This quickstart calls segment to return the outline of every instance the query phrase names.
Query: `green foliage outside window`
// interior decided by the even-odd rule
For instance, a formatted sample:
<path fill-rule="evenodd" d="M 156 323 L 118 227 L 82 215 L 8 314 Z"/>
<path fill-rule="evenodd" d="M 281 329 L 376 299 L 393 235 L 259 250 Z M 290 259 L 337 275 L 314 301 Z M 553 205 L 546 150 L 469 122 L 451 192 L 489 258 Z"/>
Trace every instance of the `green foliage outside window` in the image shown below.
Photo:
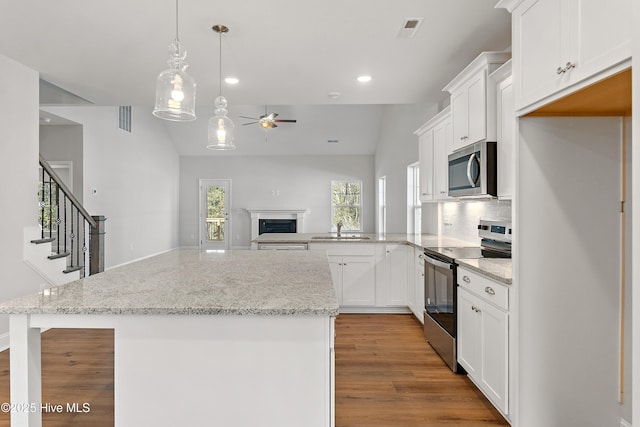
<path fill-rule="evenodd" d="M 362 194 L 362 183 L 359 181 L 332 181 L 332 207 L 333 212 L 332 225 L 335 227 L 338 222 L 342 221 L 343 224 L 342 231 L 362 231 L 361 220 Z"/>
<path fill-rule="evenodd" d="M 207 219 L 208 237 L 210 241 L 224 241 L 224 226 L 225 218 L 224 214 L 225 210 L 225 192 L 223 187 L 215 186 L 207 186 Z"/>

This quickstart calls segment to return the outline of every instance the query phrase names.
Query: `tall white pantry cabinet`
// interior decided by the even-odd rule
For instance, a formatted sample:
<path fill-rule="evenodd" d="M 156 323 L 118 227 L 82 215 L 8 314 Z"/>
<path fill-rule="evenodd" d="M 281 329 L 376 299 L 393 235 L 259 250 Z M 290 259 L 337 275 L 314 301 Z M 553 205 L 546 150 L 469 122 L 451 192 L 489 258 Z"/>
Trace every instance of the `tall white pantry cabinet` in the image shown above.
<path fill-rule="evenodd" d="M 624 294 L 630 295 L 631 278 L 622 275 L 622 264 L 629 255 L 622 248 L 623 242 L 631 240 L 630 230 L 623 228 L 622 191 L 625 183 L 623 163 L 624 143 L 632 140 L 628 117 L 631 113 L 630 103 L 603 112 L 611 97 L 589 96 L 614 81 L 630 78 L 632 26 L 632 0 L 503 0 L 497 4 L 512 13 L 512 46 L 514 107 L 517 118 L 515 184 L 514 198 L 513 289 L 517 294 L 515 323 L 517 342 L 512 370 L 516 389 L 512 422 L 517 427 L 558 426 L 626 426 L 640 422 L 631 418 L 631 402 L 639 410 L 638 399 L 627 385 L 631 382 L 631 361 L 623 358 L 631 344 L 628 329 L 623 327 L 630 317 L 623 312 Z M 617 94 L 615 98 L 631 99 L 630 84 L 627 93 Z"/>

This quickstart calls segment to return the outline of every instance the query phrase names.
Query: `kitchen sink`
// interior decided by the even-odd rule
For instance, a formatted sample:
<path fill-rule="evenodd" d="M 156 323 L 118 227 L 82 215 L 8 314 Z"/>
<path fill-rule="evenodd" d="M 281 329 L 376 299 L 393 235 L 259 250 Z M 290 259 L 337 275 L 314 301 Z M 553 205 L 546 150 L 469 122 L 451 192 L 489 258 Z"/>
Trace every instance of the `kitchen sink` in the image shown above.
<path fill-rule="evenodd" d="M 338 240 L 370 240 L 370 237 L 366 236 L 360 236 L 354 235 L 352 236 L 313 236 L 312 239 L 317 240 L 329 240 L 333 241 Z"/>

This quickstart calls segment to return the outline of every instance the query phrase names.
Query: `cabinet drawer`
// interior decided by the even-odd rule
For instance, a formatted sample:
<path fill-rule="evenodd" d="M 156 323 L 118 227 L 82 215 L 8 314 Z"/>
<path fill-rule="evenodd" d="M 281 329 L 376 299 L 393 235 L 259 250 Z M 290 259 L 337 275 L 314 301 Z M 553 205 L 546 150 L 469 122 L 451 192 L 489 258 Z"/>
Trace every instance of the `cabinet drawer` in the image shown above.
<path fill-rule="evenodd" d="M 508 288 L 505 286 L 498 283 L 479 274 L 461 267 L 458 267 L 457 272 L 457 281 L 459 286 L 502 309 L 507 310 L 509 309 L 508 304 Z"/>
<path fill-rule="evenodd" d="M 325 250 L 329 256 L 355 255 L 368 256 L 375 256 L 375 244 L 371 243 L 329 243 L 319 243 L 313 242 L 309 244 L 309 250 Z"/>

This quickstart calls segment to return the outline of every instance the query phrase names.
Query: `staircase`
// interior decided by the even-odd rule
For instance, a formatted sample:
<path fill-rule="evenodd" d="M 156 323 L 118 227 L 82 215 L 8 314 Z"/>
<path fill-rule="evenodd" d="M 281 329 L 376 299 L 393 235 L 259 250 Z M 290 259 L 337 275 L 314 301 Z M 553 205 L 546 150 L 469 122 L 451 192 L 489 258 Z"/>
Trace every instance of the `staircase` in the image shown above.
<path fill-rule="evenodd" d="M 38 226 L 24 229 L 26 245 L 24 251 L 24 260 L 50 284 L 55 286 L 84 277 L 89 274 L 95 274 L 104 270 L 104 217 L 90 215 L 47 162 L 40 156 L 41 172 L 38 195 Z"/>

